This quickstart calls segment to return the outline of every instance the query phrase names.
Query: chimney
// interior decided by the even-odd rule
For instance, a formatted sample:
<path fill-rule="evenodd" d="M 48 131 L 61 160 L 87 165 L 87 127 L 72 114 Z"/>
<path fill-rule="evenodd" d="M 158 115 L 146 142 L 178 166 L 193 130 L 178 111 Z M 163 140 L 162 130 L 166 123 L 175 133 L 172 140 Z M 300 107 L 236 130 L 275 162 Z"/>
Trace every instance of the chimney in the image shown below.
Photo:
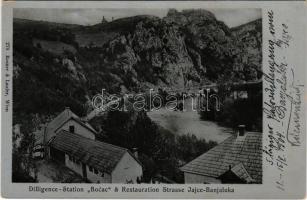
<path fill-rule="evenodd" d="M 133 148 L 132 151 L 133 151 L 133 155 L 137 158 L 138 158 L 138 149 L 137 148 Z"/>
<path fill-rule="evenodd" d="M 239 125 L 238 128 L 238 136 L 244 136 L 245 134 L 245 125 Z"/>

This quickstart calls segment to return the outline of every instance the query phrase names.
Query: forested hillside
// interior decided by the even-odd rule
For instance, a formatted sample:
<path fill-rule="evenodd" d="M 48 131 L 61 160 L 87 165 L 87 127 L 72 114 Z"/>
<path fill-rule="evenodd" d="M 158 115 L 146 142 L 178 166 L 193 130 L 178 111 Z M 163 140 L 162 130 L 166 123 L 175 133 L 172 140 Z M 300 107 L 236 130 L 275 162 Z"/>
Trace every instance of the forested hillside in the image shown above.
<path fill-rule="evenodd" d="M 138 16 L 120 19 L 91 26 L 68 25 L 46 22 L 14 19 L 14 99 L 24 99 L 24 101 L 15 101 L 14 108 L 18 112 L 37 113 L 48 113 L 60 111 L 65 105 L 69 105 L 80 114 L 85 114 L 88 100 L 104 87 L 109 93 L 115 93 L 144 90 L 148 88 L 171 87 L 181 87 L 188 84 L 192 85 L 205 82 L 215 82 L 220 78 L 228 79 L 249 80 L 259 78 L 261 74 L 261 52 L 261 28 L 259 20 L 239 27 L 230 29 L 222 22 L 217 20 L 213 14 L 204 10 L 185 10 L 181 12 L 170 10 L 167 16 L 162 19 L 152 16 Z M 251 25 L 258 27 L 248 30 Z"/>

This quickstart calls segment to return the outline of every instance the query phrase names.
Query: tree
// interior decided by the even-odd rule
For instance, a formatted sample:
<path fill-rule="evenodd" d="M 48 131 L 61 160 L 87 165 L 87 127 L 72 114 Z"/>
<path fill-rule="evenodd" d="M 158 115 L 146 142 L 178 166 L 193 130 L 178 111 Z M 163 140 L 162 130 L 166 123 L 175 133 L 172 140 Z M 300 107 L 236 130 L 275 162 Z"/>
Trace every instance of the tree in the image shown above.
<path fill-rule="evenodd" d="M 13 143 L 12 166 L 12 182 L 36 182 L 36 175 L 37 171 L 35 163 L 32 154 L 35 139 L 33 133 L 34 130 L 38 127 L 41 122 L 38 116 L 29 115 L 29 116 L 16 119 L 16 115 L 14 122 L 17 122 L 14 127 L 21 127 L 13 130 Z"/>

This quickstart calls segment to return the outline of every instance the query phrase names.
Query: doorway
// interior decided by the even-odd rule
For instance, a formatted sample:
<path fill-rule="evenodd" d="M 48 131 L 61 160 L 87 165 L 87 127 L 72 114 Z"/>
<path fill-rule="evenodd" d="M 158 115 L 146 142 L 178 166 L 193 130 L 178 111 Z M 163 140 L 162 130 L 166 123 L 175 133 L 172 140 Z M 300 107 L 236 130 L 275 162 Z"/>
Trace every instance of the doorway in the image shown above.
<path fill-rule="evenodd" d="M 82 172 L 83 178 L 87 178 L 87 175 L 86 164 L 82 163 Z"/>

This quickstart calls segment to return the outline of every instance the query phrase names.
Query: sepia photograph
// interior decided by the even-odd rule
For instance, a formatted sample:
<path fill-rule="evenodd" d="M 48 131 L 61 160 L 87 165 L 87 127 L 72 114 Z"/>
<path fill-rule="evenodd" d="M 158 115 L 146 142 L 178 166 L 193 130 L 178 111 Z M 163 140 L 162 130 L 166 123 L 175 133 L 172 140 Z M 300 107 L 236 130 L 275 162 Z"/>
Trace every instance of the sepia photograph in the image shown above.
<path fill-rule="evenodd" d="M 263 124 L 262 10 L 258 8 L 180 9 L 176 8 L 137 8 L 13 8 L 13 80 L 12 183 L 109 183 L 132 184 L 263 184 L 263 150 L 262 146 Z"/>

